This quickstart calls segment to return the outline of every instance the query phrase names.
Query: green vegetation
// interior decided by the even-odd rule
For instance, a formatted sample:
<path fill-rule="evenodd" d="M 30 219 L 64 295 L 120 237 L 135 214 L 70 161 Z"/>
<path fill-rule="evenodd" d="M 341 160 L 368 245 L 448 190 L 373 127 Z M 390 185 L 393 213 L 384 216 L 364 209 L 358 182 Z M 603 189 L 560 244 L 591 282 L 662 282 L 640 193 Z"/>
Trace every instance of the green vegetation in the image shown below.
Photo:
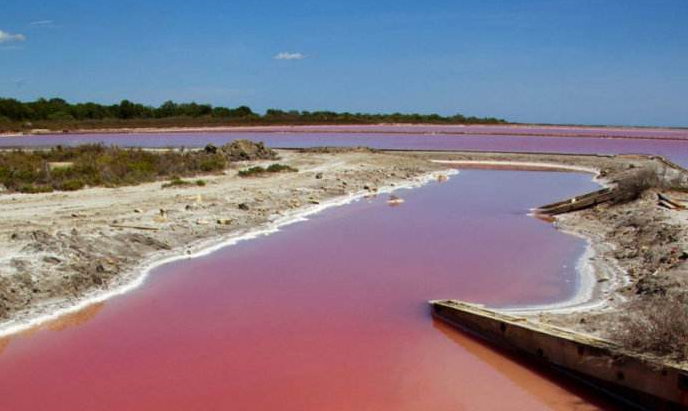
<path fill-rule="evenodd" d="M 162 184 L 161 188 L 165 188 L 182 187 L 194 185 L 202 187 L 206 185 L 206 181 L 200 179 L 193 182 L 191 181 L 181 179 L 179 176 L 175 176 L 167 183 Z"/>
<path fill-rule="evenodd" d="M 69 191 L 77 190 L 89 186 L 115 187 L 172 178 L 170 186 L 183 185 L 187 182 L 180 177 L 188 177 L 204 173 L 219 172 L 227 166 L 228 160 L 223 152 L 209 153 L 205 151 L 180 151 L 170 150 L 158 152 L 135 149 L 124 149 L 99 145 L 84 145 L 71 148 L 56 147 L 49 150 L 19 150 L 0 152 L 0 185 L 11 192 L 36 193 L 56 190 Z M 205 185 L 205 181 L 198 180 L 189 184 Z"/>
<path fill-rule="evenodd" d="M 237 174 L 241 177 L 248 177 L 260 175 L 265 173 L 266 172 L 265 168 L 264 168 L 260 166 L 256 166 L 244 170 L 240 170 Z"/>
<path fill-rule="evenodd" d="M 270 173 L 291 172 L 295 172 L 299 171 L 297 169 L 290 166 L 276 163 L 272 164 L 266 168 L 266 172 Z"/>
<path fill-rule="evenodd" d="M 291 172 L 296 172 L 299 170 L 288 165 L 278 164 L 276 163 L 271 165 L 266 168 L 259 166 L 252 167 L 244 170 L 240 170 L 237 174 L 241 177 L 254 177 L 272 173 Z"/>
<path fill-rule="evenodd" d="M 495 118 L 466 117 L 460 114 L 449 116 L 394 113 L 390 114 L 342 113 L 327 111 L 286 111 L 271 109 L 264 114 L 257 114 L 248 107 L 242 106 L 236 108 L 214 107 L 209 104 L 186 103 L 180 104 L 168 100 L 157 108 L 124 100 L 118 104 L 104 105 L 90 102 L 71 104 L 60 98 L 41 99 L 31 102 L 24 102 L 8 98 L 0 98 L 0 131 L 23 130 L 34 128 L 44 128 L 56 130 L 81 128 L 152 127 L 209 126 L 234 125 L 362 124 L 389 123 L 477 124 L 499 124 L 506 121 Z"/>

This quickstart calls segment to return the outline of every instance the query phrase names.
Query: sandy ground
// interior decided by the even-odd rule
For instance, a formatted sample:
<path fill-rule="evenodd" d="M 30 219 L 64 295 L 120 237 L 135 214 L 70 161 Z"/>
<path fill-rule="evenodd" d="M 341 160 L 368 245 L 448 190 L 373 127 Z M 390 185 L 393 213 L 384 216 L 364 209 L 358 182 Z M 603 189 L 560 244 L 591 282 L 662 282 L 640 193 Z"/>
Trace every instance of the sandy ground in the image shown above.
<path fill-rule="evenodd" d="M 605 289 L 592 305 L 583 309 L 554 311 L 541 314 L 541 320 L 574 328 L 595 335 L 609 337 L 608 331 L 619 321 L 624 321 L 626 304 L 640 298 L 674 292 L 688 293 L 688 209 L 671 210 L 658 205 L 657 193 L 661 192 L 688 206 L 688 195 L 685 191 L 649 190 L 636 200 L 620 205 L 604 205 L 557 217 L 557 226 L 561 229 L 589 239 L 594 250 L 592 257 L 598 287 Z"/>
<path fill-rule="evenodd" d="M 0 333 L 7 332 L 91 298 L 126 289 L 153 262 L 168 257 L 192 254 L 224 239 L 233 238 L 304 212 L 314 212 L 329 202 L 350 199 L 353 194 L 374 194 L 380 190 L 409 183 L 436 173 L 445 173 L 448 167 L 571 171 L 591 173 L 601 185 L 612 187 L 635 178 L 645 169 L 665 179 L 680 180 L 688 187 L 686 173 L 659 158 L 633 155 L 623 156 L 455 152 L 380 152 L 363 149 L 313 149 L 302 151 L 280 151 L 280 162 L 298 168 L 300 172 L 253 178 L 239 178 L 236 170 L 260 162 L 236 164 L 223 175 L 204 177 L 208 185 L 162 189 L 160 182 L 116 189 L 96 188 L 66 193 L 0 195 L 0 236 L 6 240 L 0 256 Z M 604 333 L 605 325 L 614 320 L 620 304 L 643 292 L 663 292 L 670 288 L 688 289 L 688 210 L 670 210 L 657 205 L 657 191 L 688 202 L 688 194 L 661 189 L 650 189 L 634 201 L 621 204 L 602 204 L 592 208 L 557 216 L 554 223 L 560 230 L 587 239 L 589 249 L 580 259 L 581 282 L 578 294 L 553 306 L 515 307 L 514 311 L 538 317 L 544 321 L 599 335 Z"/>

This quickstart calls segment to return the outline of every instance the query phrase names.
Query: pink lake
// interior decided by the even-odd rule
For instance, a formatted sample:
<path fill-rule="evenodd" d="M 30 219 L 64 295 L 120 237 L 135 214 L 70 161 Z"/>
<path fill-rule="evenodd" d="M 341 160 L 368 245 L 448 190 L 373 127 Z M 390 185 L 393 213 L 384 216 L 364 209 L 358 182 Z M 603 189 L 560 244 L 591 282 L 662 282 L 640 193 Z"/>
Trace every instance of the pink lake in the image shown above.
<path fill-rule="evenodd" d="M 145 134 L 141 133 L 121 134 L 65 134 L 42 136 L 0 137 L 0 147 L 41 147 L 59 145 L 75 145 L 87 143 L 98 143 L 131 147 L 202 147 L 209 143 L 220 145 L 241 138 L 264 142 L 271 147 L 290 148 L 321 146 L 365 146 L 383 149 L 496 151 L 595 154 L 645 154 L 662 155 L 684 167 L 688 167 L 688 129 L 650 129 L 551 127 L 537 126 L 525 127 L 503 126 L 380 126 L 314 126 L 245 128 L 241 131 L 227 132 L 188 132 Z"/>
<path fill-rule="evenodd" d="M 431 319 L 427 299 L 458 298 L 496 306 L 553 302 L 569 298 L 576 289 L 575 263 L 586 245 L 579 239 L 557 232 L 551 225 L 525 215 L 531 207 L 596 188 L 587 175 L 559 173 L 468 170 L 444 183 L 431 183 L 421 188 L 396 192 L 407 201 L 398 207 L 388 207 L 385 196 L 326 210 L 305 222 L 291 225 L 270 236 L 240 243 L 200 258 L 179 261 L 158 267 L 139 289 L 28 332 L 0 341 L 0 410 L 22 411 L 137 410 L 357 410 L 613 410 L 612 404 L 567 380 L 497 351 L 463 333 Z"/>

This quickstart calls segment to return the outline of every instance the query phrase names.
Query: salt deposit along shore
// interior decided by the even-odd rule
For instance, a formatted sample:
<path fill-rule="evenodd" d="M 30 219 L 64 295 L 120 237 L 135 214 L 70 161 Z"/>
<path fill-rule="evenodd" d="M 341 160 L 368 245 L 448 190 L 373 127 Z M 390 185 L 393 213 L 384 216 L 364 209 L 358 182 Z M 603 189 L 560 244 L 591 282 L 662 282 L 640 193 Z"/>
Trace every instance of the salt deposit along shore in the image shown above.
<path fill-rule="evenodd" d="M 393 189 L 420 184 L 454 172 L 446 167 L 425 160 L 361 149 L 319 149 L 301 152 L 279 151 L 279 162 L 297 168 L 298 172 L 246 178 L 238 177 L 238 170 L 275 161 L 236 162 L 221 175 L 202 176 L 207 185 L 161 188 L 164 181 L 120 188 L 91 188 L 79 191 L 44 194 L 0 194 L 0 209 L 4 217 L 0 226 L 0 234 L 6 241 L 0 252 L 0 334 L 9 334 L 131 289 L 140 284 L 151 268 L 174 259 L 198 256 L 234 242 L 267 234 L 325 208 L 347 203 L 363 196 L 382 195 Z"/>
<path fill-rule="evenodd" d="M 0 254 L 0 293 L 2 333 L 10 333 L 65 312 L 128 290 L 138 285 L 152 266 L 177 258 L 188 258 L 240 240 L 272 232 L 281 226 L 327 207 L 348 202 L 365 195 L 376 195 L 399 187 L 422 183 L 446 174 L 450 168 L 499 168 L 585 172 L 593 173 L 602 185 L 616 186 L 647 172 L 675 181 L 686 178 L 682 170 L 656 157 L 456 152 L 383 152 L 364 149 L 279 150 L 280 162 L 298 168 L 299 172 L 255 178 L 239 178 L 237 169 L 262 162 L 235 164 L 223 174 L 204 177 L 207 185 L 162 189 L 161 182 L 112 189 L 100 188 L 45 194 L 0 194 L 0 212 L 5 216 L 0 226 L 0 235 L 6 239 Z M 591 246 L 578 262 L 581 279 L 576 295 L 553 306 L 515 307 L 557 324 L 583 328 L 591 333 L 600 332 L 607 313 L 614 312 L 618 304 L 633 296 L 635 285 L 646 280 L 648 269 L 656 282 L 671 286 L 686 268 L 685 259 L 670 259 L 677 247 L 685 249 L 686 211 L 657 207 L 657 188 L 649 188 L 637 199 L 617 205 L 606 204 L 556 217 L 555 225 L 566 232 L 586 238 Z M 641 241 L 629 241 L 630 234 L 618 232 L 625 219 L 638 214 L 648 221 L 645 231 L 679 230 L 678 242 L 657 242 L 648 237 Z M 659 256 L 654 266 L 642 258 L 626 258 L 647 249 Z"/>

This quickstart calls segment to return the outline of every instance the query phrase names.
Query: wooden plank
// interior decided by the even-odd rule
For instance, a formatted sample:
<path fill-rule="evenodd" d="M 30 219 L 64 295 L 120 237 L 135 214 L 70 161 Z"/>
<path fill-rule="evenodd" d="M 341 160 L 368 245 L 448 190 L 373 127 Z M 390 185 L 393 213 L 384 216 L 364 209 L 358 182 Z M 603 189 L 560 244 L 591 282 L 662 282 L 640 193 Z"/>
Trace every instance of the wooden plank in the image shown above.
<path fill-rule="evenodd" d="M 613 200 L 617 194 L 615 191 L 609 188 L 603 189 L 580 196 L 574 197 L 554 203 L 542 206 L 536 209 L 534 213 L 553 215 L 560 214 L 580 210 Z"/>
<path fill-rule="evenodd" d="M 454 300 L 430 301 L 433 316 L 454 325 L 472 332 L 505 348 L 525 354 L 535 359 L 579 376 L 593 384 L 615 392 L 654 409 L 683 409 L 688 406 L 688 370 L 685 366 L 652 357 L 630 353 L 613 343 L 596 337 L 541 323 L 522 317 L 518 317 L 485 308 L 481 306 Z"/>

